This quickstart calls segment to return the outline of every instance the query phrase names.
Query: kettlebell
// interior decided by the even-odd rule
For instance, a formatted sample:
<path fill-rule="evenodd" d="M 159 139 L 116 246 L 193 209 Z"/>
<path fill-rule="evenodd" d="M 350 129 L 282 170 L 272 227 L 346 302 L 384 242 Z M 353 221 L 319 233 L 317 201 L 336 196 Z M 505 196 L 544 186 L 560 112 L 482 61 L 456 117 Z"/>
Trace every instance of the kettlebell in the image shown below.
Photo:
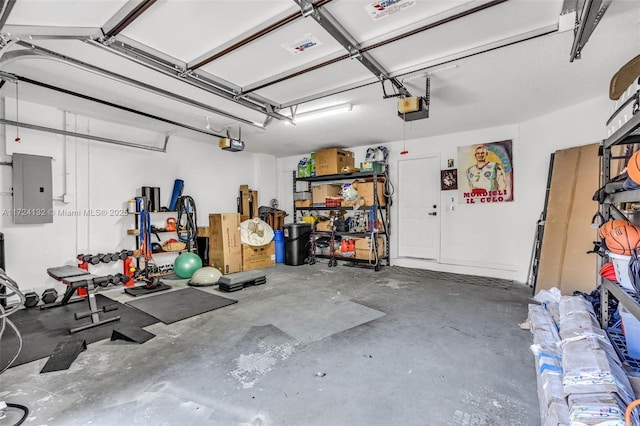
<path fill-rule="evenodd" d="M 177 228 L 176 227 L 177 222 L 176 218 L 173 218 L 171 217 L 166 219 L 166 228 L 165 226 L 166 231 L 173 232 L 175 232 Z"/>
<path fill-rule="evenodd" d="M 152 253 L 157 253 L 162 252 L 162 246 L 158 243 L 154 243 L 156 242 L 152 243 Z"/>

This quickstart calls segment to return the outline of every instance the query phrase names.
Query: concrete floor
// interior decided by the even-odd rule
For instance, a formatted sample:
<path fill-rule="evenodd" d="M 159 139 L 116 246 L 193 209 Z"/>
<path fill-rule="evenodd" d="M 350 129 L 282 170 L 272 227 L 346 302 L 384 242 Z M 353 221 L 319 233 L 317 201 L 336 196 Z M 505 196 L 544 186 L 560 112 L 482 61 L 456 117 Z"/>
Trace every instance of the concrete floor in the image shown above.
<path fill-rule="evenodd" d="M 401 268 L 366 269 L 342 266 L 330 268 L 324 263 L 294 267 L 280 264 L 266 269 L 267 284 L 232 293 L 208 290 L 240 302 L 172 325 L 159 323 L 145 328 L 157 336 L 143 344 L 105 340 L 89 345 L 67 371 L 38 374 L 46 359 L 11 368 L 0 377 L 0 400 L 27 405 L 31 411 L 26 425 L 256 425 L 540 425 L 530 331 L 518 328 L 526 319 L 531 290 L 516 283 L 511 287 L 465 284 L 407 273 Z M 0 425 L 12 425 L 19 416 L 12 415 L 0 421 Z M 127 298 L 118 289 L 103 293 L 111 297 Z"/>

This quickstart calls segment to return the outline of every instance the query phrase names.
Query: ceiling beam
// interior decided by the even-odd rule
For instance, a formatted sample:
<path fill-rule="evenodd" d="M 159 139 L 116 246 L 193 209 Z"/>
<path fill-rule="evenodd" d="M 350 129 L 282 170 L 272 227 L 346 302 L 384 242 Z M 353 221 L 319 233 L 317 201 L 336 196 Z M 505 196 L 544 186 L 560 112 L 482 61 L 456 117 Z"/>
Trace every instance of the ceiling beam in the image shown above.
<path fill-rule="evenodd" d="M 132 23 L 155 3 L 157 0 L 140 0 L 137 4 L 121 19 L 114 23 L 108 21 L 107 26 L 112 27 L 105 32 L 105 38 L 110 39 L 116 36 Z M 135 2 L 131 2 L 124 7 L 126 8 L 130 7 Z M 114 18 L 118 19 L 118 13 Z"/>
<path fill-rule="evenodd" d="M 178 65 L 169 63 L 163 59 L 119 41 L 115 43 L 107 44 L 96 41 L 90 41 L 89 44 L 106 49 L 125 58 L 155 71 L 201 89 L 235 103 L 245 107 L 280 120 L 291 122 L 291 118 L 285 116 L 277 112 L 274 105 L 268 105 L 261 100 L 254 99 L 250 96 L 241 96 L 240 92 L 216 82 L 215 83 L 209 79 L 192 71 L 181 68 Z M 253 122 L 249 124 L 256 126 Z M 268 107 L 272 107 L 271 111 Z"/>
<path fill-rule="evenodd" d="M 324 8 L 318 8 L 309 0 L 294 0 L 300 7 L 304 16 L 311 16 L 324 30 L 347 50 L 349 57 L 354 58 L 361 62 L 368 70 L 380 80 L 390 80 L 395 87 L 402 96 L 410 97 L 411 95 L 401 82 L 394 78 L 388 76 L 388 72 L 369 54 L 362 50 L 360 45 L 356 39 Z"/>
<path fill-rule="evenodd" d="M 15 40 L 61 40 L 84 40 L 92 38 L 97 38 L 103 35 L 102 29 L 98 27 L 53 26 L 43 25 L 19 25 L 7 24 L 2 29 L 2 33 Z"/>
<path fill-rule="evenodd" d="M 1 8 L 2 6 L 2 11 L 0 15 L 0 31 L 2 31 L 11 12 L 14 6 L 15 6 L 16 0 L 3 0 L 0 4 Z"/>
<path fill-rule="evenodd" d="M 574 31 L 574 39 L 570 53 L 570 62 L 572 62 L 576 59 L 580 59 L 582 50 L 586 44 L 594 30 L 601 20 L 612 1 L 613 0 L 585 0 L 582 11 L 578 11 L 578 24 Z"/>

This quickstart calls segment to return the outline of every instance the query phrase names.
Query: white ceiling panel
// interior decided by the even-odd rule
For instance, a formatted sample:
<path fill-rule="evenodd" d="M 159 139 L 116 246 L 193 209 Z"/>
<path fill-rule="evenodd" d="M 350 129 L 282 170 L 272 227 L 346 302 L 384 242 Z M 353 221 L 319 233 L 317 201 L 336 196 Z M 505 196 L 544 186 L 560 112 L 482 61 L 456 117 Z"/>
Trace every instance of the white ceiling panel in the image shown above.
<path fill-rule="evenodd" d="M 242 35 L 263 27 L 266 21 L 287 11 L 295 11 L 295 4 L 290 0 L 210 0 L 206 1 L 196 0 L 181 0 L 179 1 L 161 1 L 156 3 L 124 30 L 122 34 L 145 45 L 174 57 L 184 62 L 189 62 Z"/>
<path fill-rule="evenodd" d="M 8 25 L 32 25 L 55 26 L 86 27 L 101 27 L 126 4 L 128 0 L 17 0 L 7 21 Z"/>
<path fill-rule="evenodd" d="M 260 39 L 259 43 L 252 43 L 203 67 L 203 70 L 243 87 L 265 80 L 291 69 L 315 62 L 330 55 L 338 56 L 346 52 L 339 43 L 332 38 L 321 26 L 311 19 L 301 19 Z M 320 44 L 296 54 L 290 52 L 284 45 L 290 45 L 298 41 L 305 40 L 310 33 Z"/>
<path fill-rule="evenodd" d="M 385 7 L 379 4 L 383 2 L 376 2 L 369 0 L 335 0 L 325 6 L 328 11 L 336 18 L 355 39 L 361 43 L 392 33 L 398 28 L 402 28 L 414 25 L 419 22 L 428 20 L 432 21 L 452 13 L 464 4 L 472 6 L 484 2 L 463 0 L 440 0 L 436 1 L 414 0 L 401 0 Z M 376 19 L 372 18 L 372 4 L 378 4 L 379 9 L 378 13 L 381 17 Z"/>
<path fill-rule="evenodd" d="M 512 0 L 492 8 L 428 30 L 418 34 L 384 46 L 369 51 L 381 64 L 388 72 L 397 72 L 417 67 L 425 63 L 431 63 L 439 58 L 443 58 L 481 46 L 489 45 L 501 40 L 506 40 L 521 34 L 526 34 L 542 28 L 551 28 L 557 24 L 561 3 L 548 1 L 537 2 L 533 1 L 517 1 Z"/>
<path fill-rule="evenodd" d="M 355 83 L 374 80 L 377 79 L 361 64 L 356 60 L 343 60 L 332 65 L 321 68 L 264 88 L 255 92 L 259 95 L 263 96 L 274 101 L 279 104 L 286 104 L 296 100 L 305 98 L 311 95 L 321 93 L 341 87 L 351 85 Z"/>

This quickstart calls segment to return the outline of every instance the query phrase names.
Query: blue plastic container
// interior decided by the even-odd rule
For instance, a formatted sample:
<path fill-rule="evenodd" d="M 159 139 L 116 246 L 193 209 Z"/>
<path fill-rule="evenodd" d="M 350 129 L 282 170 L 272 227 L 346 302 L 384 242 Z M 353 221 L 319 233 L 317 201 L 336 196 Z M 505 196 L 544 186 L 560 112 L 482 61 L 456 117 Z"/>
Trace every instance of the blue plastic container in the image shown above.
<path fill-rule="evenodd" d="M 274 230 L 275 251 L 276 259 L 276 263 L 284 263 L 285 257 L 285 244 L 284 235 L 282 230 Z"/>
<path fill-rule="evenodd" d="M 183 189 L 184 185 L 184 181 L 180 179 L 176 179 L 174 183 L 174 185 L 172 194 L 168 208 L 169 211 L 175 211 L 178 198 L 181 196 Z"/>

